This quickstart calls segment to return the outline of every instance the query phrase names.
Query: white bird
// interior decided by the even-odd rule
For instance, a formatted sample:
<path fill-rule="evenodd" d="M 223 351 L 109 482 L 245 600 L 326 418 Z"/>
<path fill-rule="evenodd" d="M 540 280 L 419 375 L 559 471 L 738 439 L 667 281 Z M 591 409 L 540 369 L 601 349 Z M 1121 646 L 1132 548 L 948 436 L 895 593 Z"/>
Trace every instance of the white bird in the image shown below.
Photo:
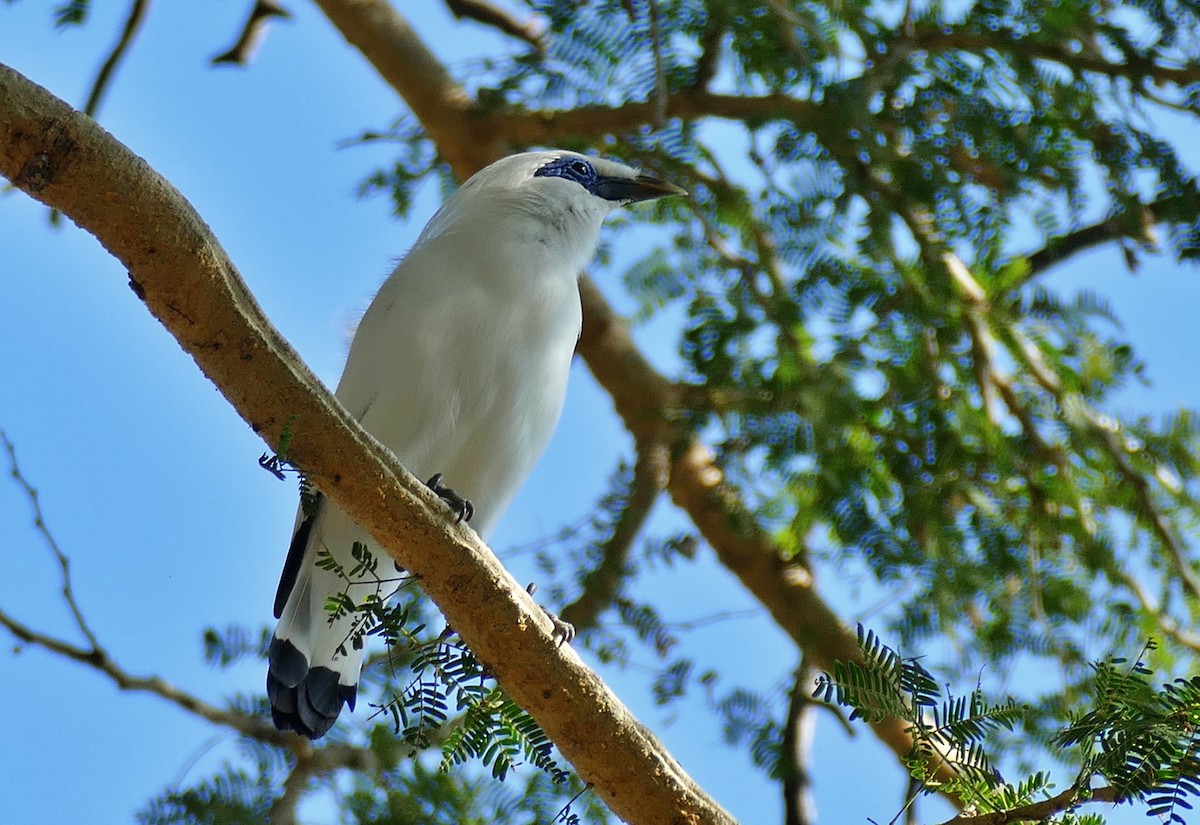
<path fill-rule="evenodd" d="M 686 192 L 620 163 L 564 151 L 541 151 L 513 155 L 489 165 L 462 185 L 433 216 L 413 247 L 382 286 L 358 325 L 336 395 L 344 406 L 416 476 L 431 477 L 429 485 L 485 539 L 547 445 L 563 406 L 569 368 L 582 325 L 577 275 L 594 254 L 602 221 L 617 206 Z M 358 579 L 352 585 L 317 559 L 323 550 L 347 572 L 357 565 L 351 551 L 356 542 L 371 543 L 366 533 L 332 503 L 318 495 L 314 506 L 300 512 L 274 604 L 278 624 L 270 646 L 267 686 L 275 726 L 316 739 L 328 732 L 346 703 L 353 709 L 363 657 L 361 611 L 328 612 L 327 600 L 344 592 L 357 605 L 392 597 L 399 582 Z"/>

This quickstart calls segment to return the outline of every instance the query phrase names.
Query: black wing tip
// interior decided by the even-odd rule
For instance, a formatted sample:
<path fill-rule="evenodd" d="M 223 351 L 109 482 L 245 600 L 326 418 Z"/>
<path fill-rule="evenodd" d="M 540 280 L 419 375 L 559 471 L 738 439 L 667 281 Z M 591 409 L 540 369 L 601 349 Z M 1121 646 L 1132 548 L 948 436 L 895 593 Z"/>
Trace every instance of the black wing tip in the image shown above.
<path fill-rule="evenodd" d="M 332 728 L 345 704 L 352 710 L 355 706 L 357 685 L 340 685 L 337 671 L 323 666 L 310 668 L 304 655 L 288 640 L 273 638 L 270 647 L 266 686 L 271 708 L 272 720 L 278 730 L 296 732 L 312 740 L 320 739 Z"/>

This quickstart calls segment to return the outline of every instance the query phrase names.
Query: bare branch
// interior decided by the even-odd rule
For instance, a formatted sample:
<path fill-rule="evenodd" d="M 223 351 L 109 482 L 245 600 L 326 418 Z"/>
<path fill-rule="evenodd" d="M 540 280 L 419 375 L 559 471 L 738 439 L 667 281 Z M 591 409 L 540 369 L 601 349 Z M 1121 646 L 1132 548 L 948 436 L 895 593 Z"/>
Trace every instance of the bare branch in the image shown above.
<path fill-rule="evenodd" d="M 1072 43 L 1062 39 L 1043 39 L 1015 36 L 1011 30 L 999 28 L 994 31 L 970 31 L 925 25 L 916 28 L 912 35 L 909 50 L 936 51 L 962 50 L 969 51 L 993 51 L 1004 54 L 1019 51 L 1021 55 L 1055 62 L 1073 71 L 1098 74 L 1113 78 L 1124 78 L 1137 82 L 1154 81 L 1160 83 L 1171 83 L 1182 86 L 1200 81 L 1200 65 L 1192 64 L 1175 67 L 1158 64 L 1148 60 L 1132 57 L 1121 63 L 1110 61 L 1089 44 Z"/>
<path fill-rule="evenodd" d="M 560 750 L 619 817 L 644 823 L 733 822 L 690 778 L 648 730 L 640 724 L 572 649 L 559 646 L 550 620 L 469 527 L 448 522 L 441 501 L 356 422 L 310 372 L 261 311 L 203 221 L 167 182 L 95 124 L 9 68 L 0 67 L 0 173 L 28 194 L 60 210 L 96 236 L 128 268 L 133 291 L 174 336 L 256 432 L 277 450 L 286 425 L 290 433 L 289 458 L 307 470 L 309 479 L 415 576 L 455 629 L 513 699 L 532 714 Z M 86 659 L 88 651 L 62 649 Z"/>
<path fill-rule="evenodd" d="M 274 18 L 290 18 L 291 14 L 281 5 L 273 0 L 256 0 L 244 25 L 237 39 L 231 48 L 211 59 L 213 65 L 230 64 L 245 66 L 251 62 L 264 41 Z"/>
<path fill-rule="evenodd" d="M 78 629 L 94 651 L 100 651 L 100 644 L 84 617 L 75 597 L 71 578 L 69 557 L 65 554 L 50 531 L 41 507 L 39 493 L 22 473 L 16 458 L 15 447 L 4 431 L 0 429 L 0 439 L 7 453 L 11 476 L 27 497 L 33 510 L 34 524 L 42 539 L 59 564 L 61 579 L 61 593 Z"/>
<path fill-rule="evenodd" d="M 0 608 L 0 624 L 21 642 L 39 647 L 92 668 L 109 677 L 121 690 L 154 694 L 191 713 L 213 723 L 230 728 L 244 735 L 294 751 L 308 746 L 304 739 L 294 734 L 280 732 L 264 719 L 217 707 L 179 689 L 157 676 L 134 676 L 125 671 L 101 648 L 86 649 L 33 629 Z"/>
<path fill-rule="evenodd" d="M 131 45 L 134 37 L 144 21 L 150 5 L 150 0 L 133 0 L 120 38 L 100 68 L 84 108 L 84 113 L 94 117 L 116 69 Z"/>
<path fill-rule="evenodd" d="M 62 550 L 43 516 L 37 491 L 18 468 L 13 444 L 1 430 L 0 435 L 9 456 L 12 477 L 30 500 L 35 512 L 35 526 L 61 566 L 63 584 L 62 595 L 91 648 L 84 648 L 35 630 L 0 608 L 0 624 L 23 644 L 35 646 L 84 665 L 106 676 L 122 690 L 155 695 L 198 717 L 264 743 L 286 748 L 294 754 L 297 766 L 305 766 L 307 777 L 344 768 L 371 771 L 375 770 L 375 757 L 369 749 L 331 743 L 316 750 L 304 737 L 279 731 L 259 717 L 216 707 L 158 677 L 134 676 L 119 665 L 101 645 L 84 618 L 75 598 L 69 571 L 69 558 Z M 273 822 L 289 821 L 285 816 Z M 294 807 L 297 796 L 289 803 Z M 300 782 L 301 791 L 307 782 Z"/>
<path fill-rule="evenodd" d="M 495 28 L 507 35 L 523 40 L 539 51 L 543 51 L 545 47 L 542 37 L 542 28 L 533 20 L 522 22 L 506 11 L 483 0 L 445 0 L 447 8 L 459 19 L 470 19 Z"/>
<path fill-rule="evenodd" d="M 1153 224 L 1159 222 L 1164 208 L 1177 200 L 1177 196 L 1165 196 L 1144 205 L 1138 231 L 1134 234 L 1125 226 L 1111 216 L 1092 224 L 1048 241 L 1043 248 L 1024 256 L 1029 264 L 1029 272 L 1022 284 L 1074 255 L 1107 242 L 1129 238 L 1145 244 L 1153 244 Z"/>

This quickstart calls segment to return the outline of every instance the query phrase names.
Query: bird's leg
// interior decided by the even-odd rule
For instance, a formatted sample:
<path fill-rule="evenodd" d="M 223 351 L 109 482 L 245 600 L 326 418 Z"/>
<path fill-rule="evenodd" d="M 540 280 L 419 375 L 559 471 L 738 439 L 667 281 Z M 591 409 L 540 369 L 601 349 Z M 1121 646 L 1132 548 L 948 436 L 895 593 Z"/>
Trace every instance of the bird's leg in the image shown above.
<path fill-rule="evenodd" d="M 554 626 L 552 637 L 559 647 L 564 644 L 570 645 L 576 636 L 576 630 L 574 625 L 561 619 L 553 612 L 544 606 L 538 604 Z M 537 587 L 536 583 L 530 583 L 526 588 L 527 593 L 532 596 L 535 594 Z"/>
<path fill-rule="evenodd" d="M 294 468 L 287 459 L 277 454 L 268 455 L 265 451 L 258 460 L 260 466 L 281 480 L 285 480 L 285 472 Z"/>
<path fill-rule="evenodd" d="M 469 522 L 474 514 L 474 508 L 471 502 L 458 494 L 455 490 L 442 484 L 443 474 L 437 473 L 426 481 L 426 485 L 445 502 L 456 516 L 456 523 Z"/>

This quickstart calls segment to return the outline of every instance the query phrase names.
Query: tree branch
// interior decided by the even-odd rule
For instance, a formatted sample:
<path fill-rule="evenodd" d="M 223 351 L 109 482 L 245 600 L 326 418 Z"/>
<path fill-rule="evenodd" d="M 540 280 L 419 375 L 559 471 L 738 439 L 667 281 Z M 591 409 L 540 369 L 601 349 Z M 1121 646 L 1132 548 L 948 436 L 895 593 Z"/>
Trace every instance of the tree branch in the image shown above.
<path fill-rule="evenodd" d="M 110 678 L 120 690 L 154 694 L 197 716 L 255 739 L 292 750 L 302 747 L 304 740 L 293 734 L 278 731 L 265 720 L 217 707 L 179 689 L 157 676 L 148 677 L 131 675 L 114 662 L 105 650 L 99 647 L 86 649 L 33 629 L 0 608 L 0 624 L 21 642 L 39 647 L 97 670 Z"/>
<path fill-rule="evenodd" d="M 1149 244 L 1153 242 L 1153 225 L 1161 220 L 1164 208 L 1174 204 L 1179 197 L 1171 194 L 1144 204 L 1137 234 L 1130 231 L 1128 226 L 1110 216 L 1088 226 L 1083 227 L 1056 238 L 1050 239 L 1042 249 L 1025 255 L 1029 265 L 1029 272 L 1022 284 L 1074 255 L 1106 242 L 1128 238 Z"/>
<path fill-rule="evenodd" d="M 734 821 L 691 780 L 674 759 L 569 648 L 559 647 L 546 616 L 469 527 L 448 522 L 441 501 L 365 431 L 315 378 L 264 315 L 200 217 L 165 180 L 91 121 L 9 68 L 0 66 L 0 174 L 31 196 L 64 212 L 99 239 L 129 270 L 131 287 L 259 435 L 278 451 L 285 428 L 289 429 L 288 457 L 308 472 L 310 480 L 413 574 L 469 646 L 513 699 L 529 711 L 564 755 L 618 816 L 638 823 L 729 822 Z"/>
<path fill-rule="evenodd" d="M 70 559 L 61 549 L 46 523 L 40 503 L 40 497 L 37 490 L 23 474 L 17 461 L 15 447 L 4 431 L 0 429 L 0 439 L 8 455 L 9 471 L 16 484 L 21 488 L 33 509 L 34 525 L 59 565 L 61 582 L 61 594 L 80 632 L 93 650 L 99 652 L 101 647 L 96 637 L 84 617 L 75 597 L 70 572 Z"/>
<path fill-rule="evenodd" d="M 424 44 L 389 0 L 316 0 L 317 5 L 354 47 L 358 49 L 385 81 L 394 88 L 409 105 L 445 158 L 457 172 L 480 169 L 508 152 L 509 148 L 480 129 L 471 114 L 473 99 L 449 74 L 441 63 Z"/>
<path fill-rule="evenodd" d="M 783 739 L 783 755 L 784 766 L 782 785 L 785 814 L 785 825 L 811 825 L 817 821 L 817 814 L 812 793 L 810 768 L 812 743 L 815 735 L 816 710 L 821 706 L 811 698 L 814 674 L 802 655 L 801 661 L 796 671 L 790 695 Z"/>
<path fill-rule="evenodd" d="M 151 693 L 202 719 L 231 729 L 244 736 L 290 750 L 299 761 L 311 766 L 309 775 L 341 768 L 374 769 L 374 756 L 369 750 L 346 745 L 330 743 L 320 747 L 320 757 L 315 756 L 312 744 L 302 737 L 279 731 L 260 718 L 235 711 L 215 707 L 157 677 L 134 676 L 113 660 L 88 625 L 75 598 L 70 573 L 69 558 L 61 548 L 44 518 L 38 492 L 17 465 L 14 445 L 1 430 L 0 437 L 9 456 L 10 475 L 31 503 L 35 516 L 35 528 L 60 565 L 62 573 L 62 596 L 90 647 L 84 648 L 32 628 L 0 609 L 0 624 L 22 643 L 38 647 L 82 664 L 107 676 L 122 690 Z"/>
<path fill-rule="evenodd" d="M 291 18 L 288 10 L 274 0 L 256 0 L 252 6 L 248 16 L 235 42 L 229 49 L 213 58 L 210 63 L 217 65 L 225 63 L 246 66 L 251 62 L 265 39 L 274 18 Z"/>
<path fill-rule="evenodd" d="M 138 30 L 144 21 L 150 5 L 150 0 L 133 0 L 121 36 L 99 70 L 84 108 L 84 112 L 94 117 L 110 83 L 117 66 L 128 50 Z"/>
<path fill-rule="evenodd" d="M 1076 809 L 1079 805 L 1094 802 L 1117 803 L 1121 798 L 1114 788 L 1108 787 L 1086 790 L 1080 790 L 1072 787 L 1049 799 L 1011 809 L 984 813 L 972 812 L 965 812 L 945 821 L 940 825 L 1007 825 L 1011 823 L 1042 822 L 1057 814 Z"/>
<path fill-rule="evenodd" d="M 504 111 L 477 114 L 471 126 L 494 140 L 514 145 L 548 145 L 633 131 L 642 126 L 657 124 L 659 116 L 689 121 L 710 117 L 733 120 L 786 119 L 804 126 L 812 122 L 821 112 L 819 104 L 781 94 L 754 96 L 725 95 L 701 90 L 692 90 L 649 101 L 624 103 L 613 106 L 583 106 L 567 110 Z"/>
<path fill-rule="evenodd" d="M 522 22 L 506 11 L 482 0 L 445 0 L 447 8 L 459 19 L 469 19 L 497 29 L 503 33 L 526 42 L 539 51 L 544 51 L 544 44 L 541 37 L 541 28 L 534 20 Z"/>
<path fill-rule="evenodd" d="M 668 459 L 666 447 L 660 443 L 639 446 L 627 497 L 610 535 L 603 548 L 601 562 L 583 578 L 581 595 L 561 611 L 560 617 L 580 630 L 594 625 L 600 614 L 611 604 L 625 577 L 625 565 L 634 542 L 666 482 Z"/>

